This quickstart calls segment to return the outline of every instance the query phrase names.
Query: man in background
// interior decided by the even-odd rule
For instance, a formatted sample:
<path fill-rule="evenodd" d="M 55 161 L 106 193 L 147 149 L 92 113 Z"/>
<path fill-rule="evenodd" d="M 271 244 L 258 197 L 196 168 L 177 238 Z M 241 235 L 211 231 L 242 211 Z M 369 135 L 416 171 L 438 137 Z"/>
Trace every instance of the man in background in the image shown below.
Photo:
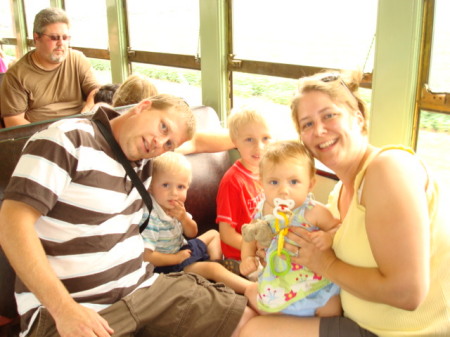
<path fill-rule="evenodd" d="M 70 49 L 70 23 L 66 13 L 62 9 L 54 8 L 47 8 L 39 12 L 35 18 L 33 30 L 33 37 L 35 45 L 35 49 L 27 53 L 8 70 L 3 79 L 0 89 L 0 111 L 6 127 L 26 124 L 38 121 L 71 115 L 89 111 L 94 104 L 93 97 L 99 85 L 92 71 L 92 67 L 87 59 L 81 52 Z"/>

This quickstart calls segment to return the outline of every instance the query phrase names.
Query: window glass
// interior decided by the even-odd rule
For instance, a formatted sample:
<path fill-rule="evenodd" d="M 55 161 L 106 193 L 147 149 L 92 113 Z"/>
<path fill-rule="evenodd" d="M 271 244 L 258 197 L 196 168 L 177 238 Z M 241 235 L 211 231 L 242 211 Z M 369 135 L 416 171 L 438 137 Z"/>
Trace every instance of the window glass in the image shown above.
<path fill-rule="evenodd" d="M 65 0 L 65 7 L 71 22 L 71 28 L 70 33 L 72 37 L 71 42 L 72 46 L 91 48 L 104 49 L 108 49 L 108 27 L 107 18 L 106 1 L 78 0 Z"/>
<path fill-rule="evenodd" d="M 421 111 L 420 125 L 418 137 L 417 153 L 428 165 L 439 180 L 442 187 L 442 191 L 447 191 L 450 195 L 450 157 L 448 154 L 450 151 L 450 115 L 448 114 L 425 111 Z"/>
<path fill-rule="evenodd" d="M 0 40 L 7 37 L 10 38 L 14 37 L 13 21 L 12 19 L 13 17 L 10 5 L 10 0 L 0 0 Z"/>
<path fill-rule="evenodd" d="M 298 135 L 292 122 L 290 104 L 297 87 L 297 80 L 268 76 L 233 72 L 233 107 L 238 107 L 244 105 L 249 105 L 259 107 L 265 111 L 271 123 L 274 127 L 275 135 L 277 139 L 297 139 Z M 370 111 L 371 97 L 372 89 L 359 88 L 361 97 L 367 105 L 368 112 Z"/>
<path fill-rule="evenodd" d="M 16 57 L 16 49 L 14 45 L 7 45 L 3 44 L 3 38 L 14 38 L 15 36 L 13 22 L 13 16 L 9 0 L 0 0 L 0 49 L 5 59 L 7 68 Z"/>
<path fill-rule="evenodd" d="M 35 17 L 37 13 L 43 9 L 50 7 L 50 3 L 49 0 L 24 0 L 24 4 L 26 20 L 27 30 L 27 34 L 29 39 L 33 39 L 33 26 Z"/>
<path fill-rule="evenodd" d="M 450 157 L 448 154 L 450 150 L 450 114 L 441 112 L 431 111 L 421 111 L 420 116 L 420 124 L 418 134 L 417 147 L 416 151 L 432 169 L 442 184 L 442 191 L 450 193 Z M 435 6 L 431 52 L 430 72 L 428 85 L 431 91 L 438 93 L 450 92 L 450 70 L 449 66 L 450 54 L 450 26 L 448 23 L 448 14 L 450 11 L 450 2 L 447 0 L 435 0 Z"/>
<path fill-rule="evenodd" d="M 149 0 L 145 1 L 135 0 L 127 0 L 127 7 L 130 45 L 132 49 L 166 53 L 190 55 L 197 55 L 199 48 L 199 0 L 167 0 L 163 1 Z"/>
<path fill-rule="evenodd" d="M 281 63 L 315 66 L 327 68 L 350 69 L 359 68 L 366 72 L 371 72 L 373 67 L 373 54 L 377 12 L 377 0 L 368 0 L 364 1 L 356 0 L 317 0 L 313 1 L 281 0 L 275 2 L 271 0 L 251 0 L 239 1 L 235 0 L 233 4 L 233 52 L 236 58 Z"/>
<path fill-rule="evenodd" d="M 298 137 L 290 116 L 290 101 L 295 91 L 297 85 L 295 80 L 277 77 L 233 72 L 233 108 L 240 109 L 246 106 L 257 109 L 263 113 L 269 122 L 269 125 L 275 126 L 272 130 L 274 138 L 279 140 L 288 139 L 297 139 Z"/>
<path fill-rule="evenodd" d="M 435 0 L 435 9 L 434 22 L 430 70 L 429 86 L 432 92 L 450 92 L 450 69 L 449 65 L 450 55 L 450 25 L 448 22 L 448 15 L 450 12 L 450 1 L 446 0 Z"/>
<path fill-rule="evenodd" d="M 93 58 L 88 58 L 88 59 L 92 66 L 93 70 L 98 82 L 101 84 L 108 84 L 112 83 L 111 63 L 110 60 L 97 59 Z"/>
<path fill-rule="evenodd" d="M 181 97 L 191 106 L 195 106 L 202 105 L 201 86 L 201 76 L 200 71 L 152 65 L 139 63 L 132 63 L 133 73 L 138 73 L 149 77 L 156 87 L 159 93 L 169 93 Z"/>

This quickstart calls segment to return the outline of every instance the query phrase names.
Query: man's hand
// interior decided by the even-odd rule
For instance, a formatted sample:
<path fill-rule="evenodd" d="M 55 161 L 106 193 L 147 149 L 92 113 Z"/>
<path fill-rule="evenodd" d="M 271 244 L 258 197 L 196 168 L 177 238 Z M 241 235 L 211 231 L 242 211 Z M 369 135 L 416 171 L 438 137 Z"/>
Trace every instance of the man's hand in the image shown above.
<path fill-rule="evenodd" d="M 81 337 L 88 336 L 109 337 L 114 333 L 113 329 L 109 326 L 108 322 L 95 311 L 74 302 L 74 303 L 63 309 L 59 315 L 59 313 L 54 316 L 56 327 L 61 337 Z"/>

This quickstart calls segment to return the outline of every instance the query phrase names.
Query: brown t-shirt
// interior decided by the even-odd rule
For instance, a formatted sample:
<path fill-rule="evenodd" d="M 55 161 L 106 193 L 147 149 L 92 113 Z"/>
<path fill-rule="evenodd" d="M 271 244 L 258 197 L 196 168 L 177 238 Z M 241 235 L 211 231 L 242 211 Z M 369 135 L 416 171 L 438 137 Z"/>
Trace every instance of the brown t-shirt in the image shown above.
<path fill-rule="evenodd" d="M 90 64 L 86 57 L 79 51 L 69 49 L 67 57 L 58 68 L 49 71 L 40 69 L 33 62 L 31 56 L 34 51 L 30 51 L 8 70 L 3 79 L 0 89 L 0 109 L 2 117 L 12 116 L 25 113 L 25 118 L 31 122 L 51 119 L 80 113 L 84 105 L 87 95 L 99 85 L 94 75 Z"/>

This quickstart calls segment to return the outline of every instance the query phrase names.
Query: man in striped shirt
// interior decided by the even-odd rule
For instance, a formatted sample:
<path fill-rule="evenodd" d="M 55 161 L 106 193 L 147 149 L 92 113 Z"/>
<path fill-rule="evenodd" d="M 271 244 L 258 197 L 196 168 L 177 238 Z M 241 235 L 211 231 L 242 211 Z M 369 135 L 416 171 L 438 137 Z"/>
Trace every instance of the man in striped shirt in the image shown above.
<path fill-rule="evenodd" d="M 16 287 L 16 297 L 21 318 L 21 336 L 111 336 L 131 336 L 138 332 L 142 336 L 228 336 L 238 333 L 238 328 L 255 313 L 246 306 L 246 299 L 219 285 L 211 285 L 202 278 L 187 274 L 160 275 L 153 273 L 153 266 L 143 261 L 144 246 L 138 228 L 143 212 L 143 201 L 95 123 L 87 119 L 70 119 L 57 122 L 30 138 L 25 147 L 7 188 L 0 213 L 0 243 L 19 277 Z M 191 110 L 182 99 L 169 95 L 158 95 L 141 102 L 135 107 L 119 117 L 113 110 L 102 108 L 92 117 L 107 127 L 144 184 L 148 189 L 151 173 L 151 158 L 176 148 L 193 137 L 195 130 L 195 120 Z M 194 137 L 197 142 L 206 141 L 209 137 Z"/>

